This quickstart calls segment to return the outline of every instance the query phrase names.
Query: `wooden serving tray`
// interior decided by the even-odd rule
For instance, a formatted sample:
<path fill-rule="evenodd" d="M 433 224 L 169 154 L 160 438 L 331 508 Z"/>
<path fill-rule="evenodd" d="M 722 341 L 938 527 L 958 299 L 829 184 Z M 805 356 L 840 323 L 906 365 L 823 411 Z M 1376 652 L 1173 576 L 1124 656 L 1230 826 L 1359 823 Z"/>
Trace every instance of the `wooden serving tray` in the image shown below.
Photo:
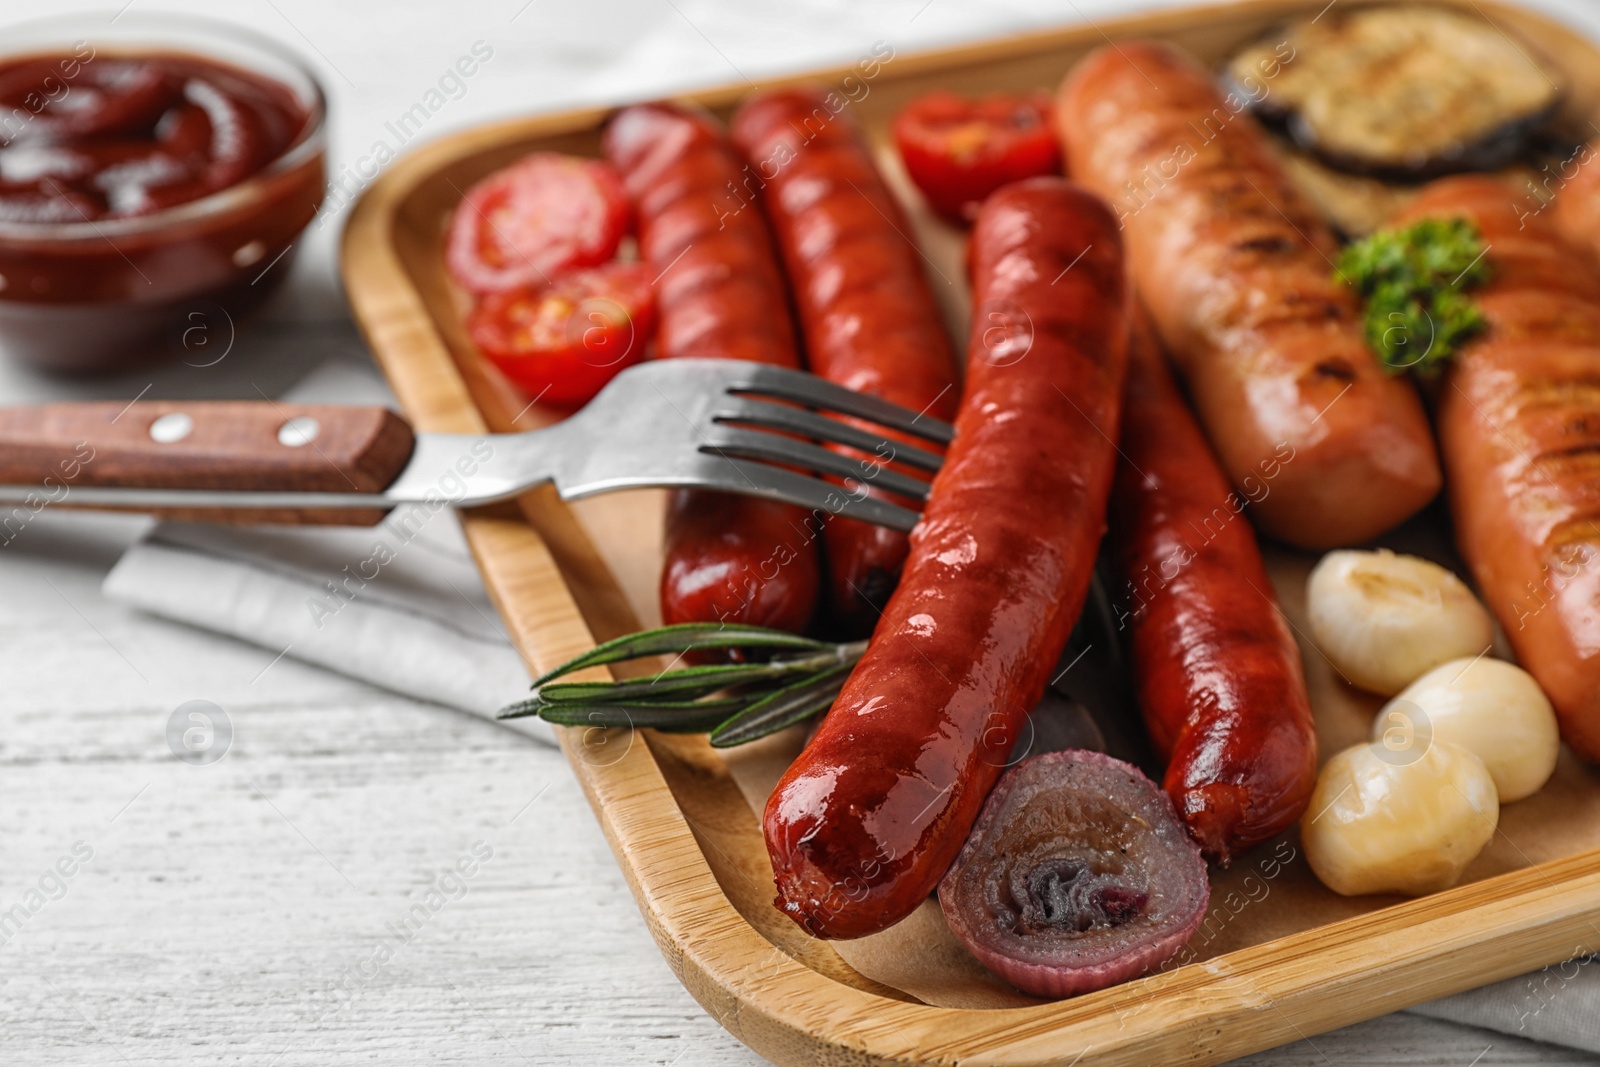
<path fill-rule="evenodd" d="M 778 1064 L 1144 1065 L 1154 1063 L 1211 1064 L 1556 962 L 1600 947 L 1600 780 L 1568 755 L 1545 791 L 1502 811 L 1501 832 L 1457 888 L 1416 900 L 1337 897 L 1311 877 L 1292 832 L 1213 876 L 1212 914 L 1192 944 L 1192 962 L 1098 993 L 1056 1003 L 1031 1002 L 989 978 L 954 943 L 942 983 L 894 980 L 895 962 L 809 938 L 773 908 L 770 870 L 758 823 L 759 787 L 794 749 L 792 737 L 726 761 L 700 738 L 638 732 L 565 730 L 561 740 L 663 954 L 696 1000 L 742 1041 Z M 510 120 L 443 138 L 396 162 L 362 197 L 343 235 L 343 274 L 355 314 L 409 418 L 422 431 L 469 433 L 530 428 L 547 419 L 476 356 L 460 324 L 459 300 L 442 269 L 442 236 L 447 216 L 471 182 L 535 149 L 596 155 L 601 109 Z M 466 512 L 462 521 L 487 585 L 531 671 L 545 670 L 607 638 L 656 622 L 655 584 L 660 562 L 660 493 L 619 494 L 567 506 L 546 487 L 509 504 Z M 1316 13 L 1326 0 L 1263 0 L 1161 13 L 885 60 L 870 78 L 858 65 L 770 82 L 815 82 L 848 89 L 853 113 L 877 144 L 887 175 L 905 196 L 952 334 L 966 338 L 961 234 L 924 213 L 885 146 L 887 120 L 909 97 L 939 86 L 967 92 L 1055 86 L 1074 61 L 1109 38 L 1144 34 L 1173 40 L 1209 62 L 1283 17 Z M 1571 114 L 1585 119 L 1600 110 L 1600 49 L 1541 16 L 1490 0 L 1461 0 L 1464 7 L 1533 42 L 1571 80 Z M 1378 702 L 1339 685 L 1318 652 L 1302 643 L 1324 756 L 1365 737 Z M 1269 549 L 1269 561 L 1287 616 L 1299 623 L 1308 556 Z M 1442 551 L 1438 518 L 1399 531 L 1396 547 Z M 737 84 L 688 97 L 724 114 L 747 90 Z M 937 922 L 920 929 L 925 943 L 949 936 Z"/>

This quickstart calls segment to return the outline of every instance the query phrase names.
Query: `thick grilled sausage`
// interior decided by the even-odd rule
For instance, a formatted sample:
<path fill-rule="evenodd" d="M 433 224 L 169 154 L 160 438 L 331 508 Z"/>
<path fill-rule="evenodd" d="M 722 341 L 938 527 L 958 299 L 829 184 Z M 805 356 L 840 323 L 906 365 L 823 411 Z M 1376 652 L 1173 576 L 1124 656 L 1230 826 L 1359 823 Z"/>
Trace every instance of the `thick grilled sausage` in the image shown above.
<path fill-rule="evenodd" d="M 909 227 L 848 116 L 829 110 L 830 96 L 803 90 L 786 90 L 757 95 L 740 108 L 732 120 L 732 135 L 748 161 L 750 179 L 770 215 L 798 306 L 810 371 L 833 382 L 888 399 L 938 419 L 949 419 L 958 404 L 957 367 Z M 905 535 L 853 520 L 834 518 L 823 528 L 832 607 L 845 627 L 865 633 L 874 625 L 905 560 Z"/>
<path fill-rule="evenodd" d="M 1074 178 L 1106 197 L 1123 221 L 1134 285 L 1152 313 L 1158 332 L 1185 380 L 1202 423 L 1235 488 L 1242 491 L 1281 450 L 1292 454 L 1253 513 L 1263 530 L 1300 546 L 1320 548 L 1366 541 L 1414 513 L 1435 496 L 1441 481 L 1433 443 L 1420 401 L 1408 382 L 1387 377 L 1364 342 L 1356 296 L 1333 278 L 1334 236 L 1273 160 L 1262 132 L 1235 97 L 1223 98 L 1205 71 L 1169 45 L 1131 40 L 1103 48 L 1082 61 L 1061 88 L 1056 114 Z"/>
<path fill-rule="evenodd" d="M 909 914 L 931 892 L 959 851 L 1029 711 L 1041 697 L 1084 601 L 1102 531 L 1112 473 L 1129 323 L 1123 261 L 1115 220 L 1099 199 L 1060 179 L 1042 178 L 1006 186 L 984 203 L 971 240 L 975 305 L 1002 309 L 1019 328 L 1000 330 L 978 317 L 969 344 L 967 383 L 947 461 L 935 479 L 901 579 L 863 657 L 809 744 L 780 781 L 765 810 L 764 828 L 781 910 L 818 937 L 853 938 L 883 929 Z"/>
<path fill-rule="evenodd" d="M 1491 281 L 1469 293 L 1487 319 L 1487 330 L 1459 351 L 1439 390 L 1437 420 L 1459 550 L 1523 665 L 1533 674 L 1555 706 L 1564 739 L 1584 758 L 1600 762 L 1600 277 L 1582 253 L 1561 240 L 1546 214 L 1528 218 L 1522 194 L 1492 179 L 1461 177 L 1433 183 L 1395 221 L 1400 226 L 1424 218 L 1465 218 L 1477 225 L 1486 242 Z"/>
<path fill-rule="evenodd" d="M 1167 765 L 1163 785 L 1191 833 L 1209 857 L 1225 865 L 1238 852 L 1291 826 L 1305 810 L 1317 776 L 1316 735 L 1298 649 L 1278 606 L 1245 510 L 1272 485 L 1265 475 L 1255 483 L 1249 498 L 1232 490 L 1169 371 L 1152 330 L 1141 314 L 1134 324 L 1124 405 L 1120 456 L 1112 497 L 1110 538 L 1121 579 L 1119 623 L 1129 628 L 1139 700 L 1150 738 Z"/>
<path fill-rule="evenodd" d="M 620 173 L 637 212 L 641 258 L 655 271 L 659 318 L 657 342 L 661 357 L 739 358 L 798 368 L 798 351 L 784 283 L 764 218 L 758 209 L 732 215 L 723 211 L 729 183 L 739 181 L 744 165 L 711 116 L 664 102 L 626 108 L 611 118 L 604 132 L 603 151 Z M 807 510 L 746 496 L 691 490 L 670 495 L 660 599 L 663 623 L 725 621 L 764 625 L 797 632 L 808 627 L 820 594 L 820 553 Z"/>
<path fill-rule="evenodd" d="M 1558 177 L 1565 181 L 1555 194 L 1553 210 L 1555 227 L 1567 240 L 1587 252 L 1589 256 L 1600 262 L 1600 140 L 1580 147 L 1560 166 Z M 1523 204 L 1523 212 L 1538 214 L 1543 210 L 1537 200 Z"/>

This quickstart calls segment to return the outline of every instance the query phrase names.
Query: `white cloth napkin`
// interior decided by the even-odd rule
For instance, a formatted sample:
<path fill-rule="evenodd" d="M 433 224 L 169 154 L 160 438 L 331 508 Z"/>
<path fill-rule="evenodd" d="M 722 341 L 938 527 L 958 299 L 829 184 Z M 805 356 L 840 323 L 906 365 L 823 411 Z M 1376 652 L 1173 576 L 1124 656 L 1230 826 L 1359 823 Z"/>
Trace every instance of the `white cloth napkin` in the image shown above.
<path fill-rule="evenodd" d="M 168 522 L 159 524 L 115 564 L 102 587 L 106 597 L 160 616 L 237 638 L 405 695 L 486 716 L 527 691 L 530 673 L 510 642 L 484 590 L 453 510 L 398 509 L 377 527 L 247 527 Z M 393 405 L 393 397 L 372 366 L 339 358 L 319 368 L 284 395 L 291 401 Z M 524 718 L 507 724 L 543 741 L 554 741 L 546 724 Z"/>
<path fill-rule="evenodd" d="M 1479 1027 L 1527 1039 L 1548 1042 L 1600 1053 L 1600 967 L 1595 956 L 1589 954 L 1599 937 L 1589 936 L 1573 947 L 1579 954 L 1564 963 L 1409 1009 L 1414 1014 Z"/>
<path fill-rule="evenodd" d="M 413 697 L 485 716 L 526 691 L 530 674 L 510 643 L 484 591 L 453 512 L 446 509 L 428 517 L 414 537 L 400 535 L 396 516 L 375 528 L 238 527 L 164 522 L 124 555 L 105 580 L 105 596 L 158 615 L 223 634 Z M 1418 1014 L 1600 1053 L 1600 967 L 1582 955 L 1573 961 L 1411 1009 Z M 285 399 L 337 403 L 391 403 L 393 399 L 376 371 L 367 364 L 341 359 L 325 364 L 288 392 Z M 554 740 L 546 724 L 524 718 L 507 724 L 544 742 Z M 1594 946 L 1574 945 L 1580 955 Z"/>

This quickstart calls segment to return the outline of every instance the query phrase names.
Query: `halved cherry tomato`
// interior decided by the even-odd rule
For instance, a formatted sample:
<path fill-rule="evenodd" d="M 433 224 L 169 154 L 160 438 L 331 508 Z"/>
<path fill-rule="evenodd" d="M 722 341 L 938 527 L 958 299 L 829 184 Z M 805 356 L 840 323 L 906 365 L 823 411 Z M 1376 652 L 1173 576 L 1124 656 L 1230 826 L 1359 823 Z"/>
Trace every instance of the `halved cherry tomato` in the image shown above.
<path fill-rule="evenodd" d="M 535 153 L 473 185 L 455 210 L 449 231 L 446 258 L 451 274 L 462 287 L 480 294 L 548 284 L 561 271 L 610 261 L 630 223 L 630 206 L 616 171 L 602 161 L 552 153 Z"/>
<path fill-rule="evenodd" d="M 468 318 L 468 332 L 483 354 L 530 396 L 557 407 L 576 407 L 588 401 L 618 372 L 641 359 L 656 326 L 655 302 L 648 268 L 639 263 L 612 263 L 560 275 L 549 285 L 492 293 L 483 298 Z"/>
<path fill-rule="evenodd" d="M 910 177 L 935 211 L 955 221 L 970 221 L 984 198 L 1001 186 L 1024 178 L 1061 173 L 1061 156 L 1052 121 L 1052 100 L 1047 92 L 1001 93 L 972 100 L 949 91 L 934 91 L 914 99 L 894 117 L 892 136 Z"/>

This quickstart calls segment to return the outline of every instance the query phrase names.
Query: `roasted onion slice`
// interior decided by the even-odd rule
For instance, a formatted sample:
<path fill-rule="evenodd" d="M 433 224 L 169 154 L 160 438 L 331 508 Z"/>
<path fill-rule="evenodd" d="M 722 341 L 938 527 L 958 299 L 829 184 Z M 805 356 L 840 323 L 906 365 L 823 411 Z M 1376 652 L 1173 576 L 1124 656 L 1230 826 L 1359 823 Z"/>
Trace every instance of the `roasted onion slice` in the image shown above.
<path fill-rule="evenodd" d="M 939 886 L 939 899 L 950 928 L 986 967 L 1023 991 L 1043 997 L 1066 997 L 1095 990 L 1142 975 L 1177 954 L 1198 927 L 1210 899 L 1206 865 L 1165 794 L 1135 767 L 1095 751 L 1065 751 L 1029 758 L 1007 772 L 992 792 L 967 843 Z"/>

